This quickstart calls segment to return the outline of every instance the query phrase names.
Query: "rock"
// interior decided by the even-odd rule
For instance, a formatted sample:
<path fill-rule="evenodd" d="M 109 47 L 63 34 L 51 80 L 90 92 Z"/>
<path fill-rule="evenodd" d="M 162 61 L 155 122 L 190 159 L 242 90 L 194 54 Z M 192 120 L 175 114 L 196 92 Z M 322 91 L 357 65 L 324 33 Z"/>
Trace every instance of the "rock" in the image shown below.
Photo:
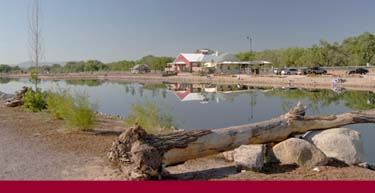
<path fill-rule="evenodd" d="M 267 144 L 266 147 L 266 158 L 265 162 L 268 163 L 280 163 L 280 162 L 276 157 L 274 153 L 272 147 L 273 149 L 274 144 Z"/>
<path fill-rule="evenodd" d="M 328 163 L 328 158 L 319 149 L 309 142 L 301 139 L 293 138 L 289 139 L 279 143 L 273 147 L 273 151 L 277 159 L 283 164 L 296 164 L 300 166 L 307 167 L 311 167 L 320 166 L 324 165 Z"/>
<path fill-rule="evenodd" d="M 233 156 L 234 152 L 234 150 L 230 151 L 227 151 L 222 153 L 223 156 L 226 161 L 233 162 L 234 160 Z"/>
<path fill-rule="evenodd" d="M 233 156 L 234 162 L 235 162 L 237 167 L 241 169 L 245 169 L 257 171 L 262 169 L 264 164 L 264 157 L 265 149 L 264 145 L 243 145 L 238 148 L 234 150 Z"/>
<path fill-rule="evenodd" d="M 368 163 L 366 162 L 362 162 L 364 163 L 359 163 L 358 166 L 366 169 L 370 169 L 370 167 Z"/>
<path fill-rule="evenodd" d="M 321 172 L 320 171 L 319 167 L 315 167 L 314 166 L 313 171 L 317 172 Z"/>
<path fill-rule="evenodd" d="M 332 129 L 321 131 L 317 131 L 311 132 L 305 135 L 304 138 L 312 143 L 322 151 L 327 157 L 334 158 L 341 161 L 345 162 L 347 164 L 356 164 L 364 162 L 364 155 L 363 142 L 360 133 L 356 131 L 351 129 L 341 128 L 335 128 L 337 129 Z"/>

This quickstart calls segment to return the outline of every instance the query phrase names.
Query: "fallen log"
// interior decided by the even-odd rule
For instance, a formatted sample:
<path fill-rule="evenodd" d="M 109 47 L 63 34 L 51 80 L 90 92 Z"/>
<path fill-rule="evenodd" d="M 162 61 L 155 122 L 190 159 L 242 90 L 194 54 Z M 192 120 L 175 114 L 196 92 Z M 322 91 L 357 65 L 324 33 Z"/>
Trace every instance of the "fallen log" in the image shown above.
<path fill-rule="evenodd" d="M 161 176 L 163 171 L 163 167 L 180 163 L 188 160 L 206 156 L 234 149 L 242 145 L 249 144 L 262 144 L 282 141 L 295 134 L 302 134 L 308 131 L 335 128 L 347 125 L 359 123 L 375 123 L 375 110 L 351 112 L 338 115 L 305 117 L 306 107 L 299 103 L 287 113 L 279 117 L 269 120 L 252 124 L 236 126 L 221 129 L 190 131 L 184 131 L 163 135 L 151 135 L 146 133 L 143 129 L 138 126 L 129 129 L 122 134 L 113 144 L 111 150 L 108 154 L 110 161 L 117 164 L 125 175 L 130 179 L 154 179 Z"/>
<path fill-rule="evenodd" d="M 5 105 L 7 106 L 5 107 L 13 107 L 22 106 L 23 104 L 23 100 L 15 99 L 10 100 L 6 101 Z"/>
<path fill-rule="evenodd" d="M 8 107 L 16 107 L 21 106 L 25 103 L 23 103 L 23 99 L 25 95 L 27 92 L 27 91 L 31 90 L 31 88 L 25 87 L 24 86 L 21 90 L 17 91 L 16 91 L 15 95 L 13 95 L 7 99 L 5 104 L 7 108 Z M 9 95 L 9 97 L 10 96 L 12 95 Z"/>

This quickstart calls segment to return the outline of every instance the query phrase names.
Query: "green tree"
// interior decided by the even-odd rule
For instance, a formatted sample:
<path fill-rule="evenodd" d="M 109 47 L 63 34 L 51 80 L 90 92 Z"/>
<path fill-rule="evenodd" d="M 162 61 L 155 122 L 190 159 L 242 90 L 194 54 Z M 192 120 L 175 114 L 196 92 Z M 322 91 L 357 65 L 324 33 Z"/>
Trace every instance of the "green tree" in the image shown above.
<path fill-rule="evenodd" d="M 252 61 L 256 59 L 256 52 L 252 51 L 251 52 L 249 51 L 247 52 L 242 52 L 235 55 L 239 60 L 244 61 Z"/>
<path fill-rule="evenodd" d="M 7 73 L 11 71 L 12 71 L 12 67 L 8 65 L 2 64 L 0 64 L 0 73 Z"/>
<path fill-rule="evenodd" d="M 304 65 L 300 63 L 300 59 L 304 54 L 306 49 L 302 48 L 294 47 L 296 48 L 288 48 L 284 50 L 283 51 L 282 55 L 280 59 L 280 62 L 281 66 L 289 67 L 293 67 L 302 66 Z"/>
<path fill-rule="evenodd" d="M 368 32 L 365 32 L 357 38 L 357 44 L 356 49 L 357 47 L 357 53 L 361 60 L 360 63 L 361 65 L 372 62 L 373 57 L 374 59 L 375 51 L 375 36 L 372 34 Z"/>

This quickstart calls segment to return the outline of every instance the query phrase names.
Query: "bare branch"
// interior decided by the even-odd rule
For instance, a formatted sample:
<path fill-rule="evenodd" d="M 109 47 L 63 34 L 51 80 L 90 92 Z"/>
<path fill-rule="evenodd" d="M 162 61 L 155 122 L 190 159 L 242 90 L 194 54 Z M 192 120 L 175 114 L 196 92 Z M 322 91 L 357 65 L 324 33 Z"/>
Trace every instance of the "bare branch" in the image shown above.
<path fill-rule="evenodd" d="M 38 80 L 37 82 L 39 71 L 39 63 L 41 60 L 43 55 L 42 36 L 41 15 L 41 0 L 31 0 L 28 17 L 29 25 L 29 33 L 30 37 L 29 41 L 30 49 L 31 60 L 32 60 L 35 66 L 36 72 L 35 88 L 37 91 L 37 86 Z"/>

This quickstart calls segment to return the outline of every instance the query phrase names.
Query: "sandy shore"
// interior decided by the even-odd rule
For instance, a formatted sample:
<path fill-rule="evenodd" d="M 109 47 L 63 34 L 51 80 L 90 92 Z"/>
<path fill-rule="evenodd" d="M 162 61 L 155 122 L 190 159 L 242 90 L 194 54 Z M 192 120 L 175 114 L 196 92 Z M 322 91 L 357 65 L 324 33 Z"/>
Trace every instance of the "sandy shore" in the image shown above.
<path fill-rule="evenodd" d="M 334 75 L 314 76 L 295 75 L 289 76 L 262 76 L 240 75 L 240 77 L 227 75 L 223 76 L 214 76 L 210 77 L 187 74 L 177 76 L 163 77 L 159 74 L 155 73 L 134 75 L 129 73 L 121 72 L 110 72 L 106 73 L 100 72 L 102 73 L 76 73 L 41 75 L 40 78 L 44 80 L 67 80 L 88 79 L 92 79 L 114 81 L 139 82 L 142 83 L 160 83 L 164 82 L 183 83 L 199 83 L 222 84 L 242 84 L 251 86 L 274 87 L 287 87 L 289 86 L 303 88 L 332 89 L 332 80 L 339 77 Z M 357 75 L 349 76 L 341 75 L 339 76 L 346 81 L 335 86 L 342 87 L 351 90 L 375 91 L 375 73 L 362 76 Z M 6 75 L 7 77 L 16 78 L 29 76 L 26 74 L 15 74 L 13 75 Z"/>

